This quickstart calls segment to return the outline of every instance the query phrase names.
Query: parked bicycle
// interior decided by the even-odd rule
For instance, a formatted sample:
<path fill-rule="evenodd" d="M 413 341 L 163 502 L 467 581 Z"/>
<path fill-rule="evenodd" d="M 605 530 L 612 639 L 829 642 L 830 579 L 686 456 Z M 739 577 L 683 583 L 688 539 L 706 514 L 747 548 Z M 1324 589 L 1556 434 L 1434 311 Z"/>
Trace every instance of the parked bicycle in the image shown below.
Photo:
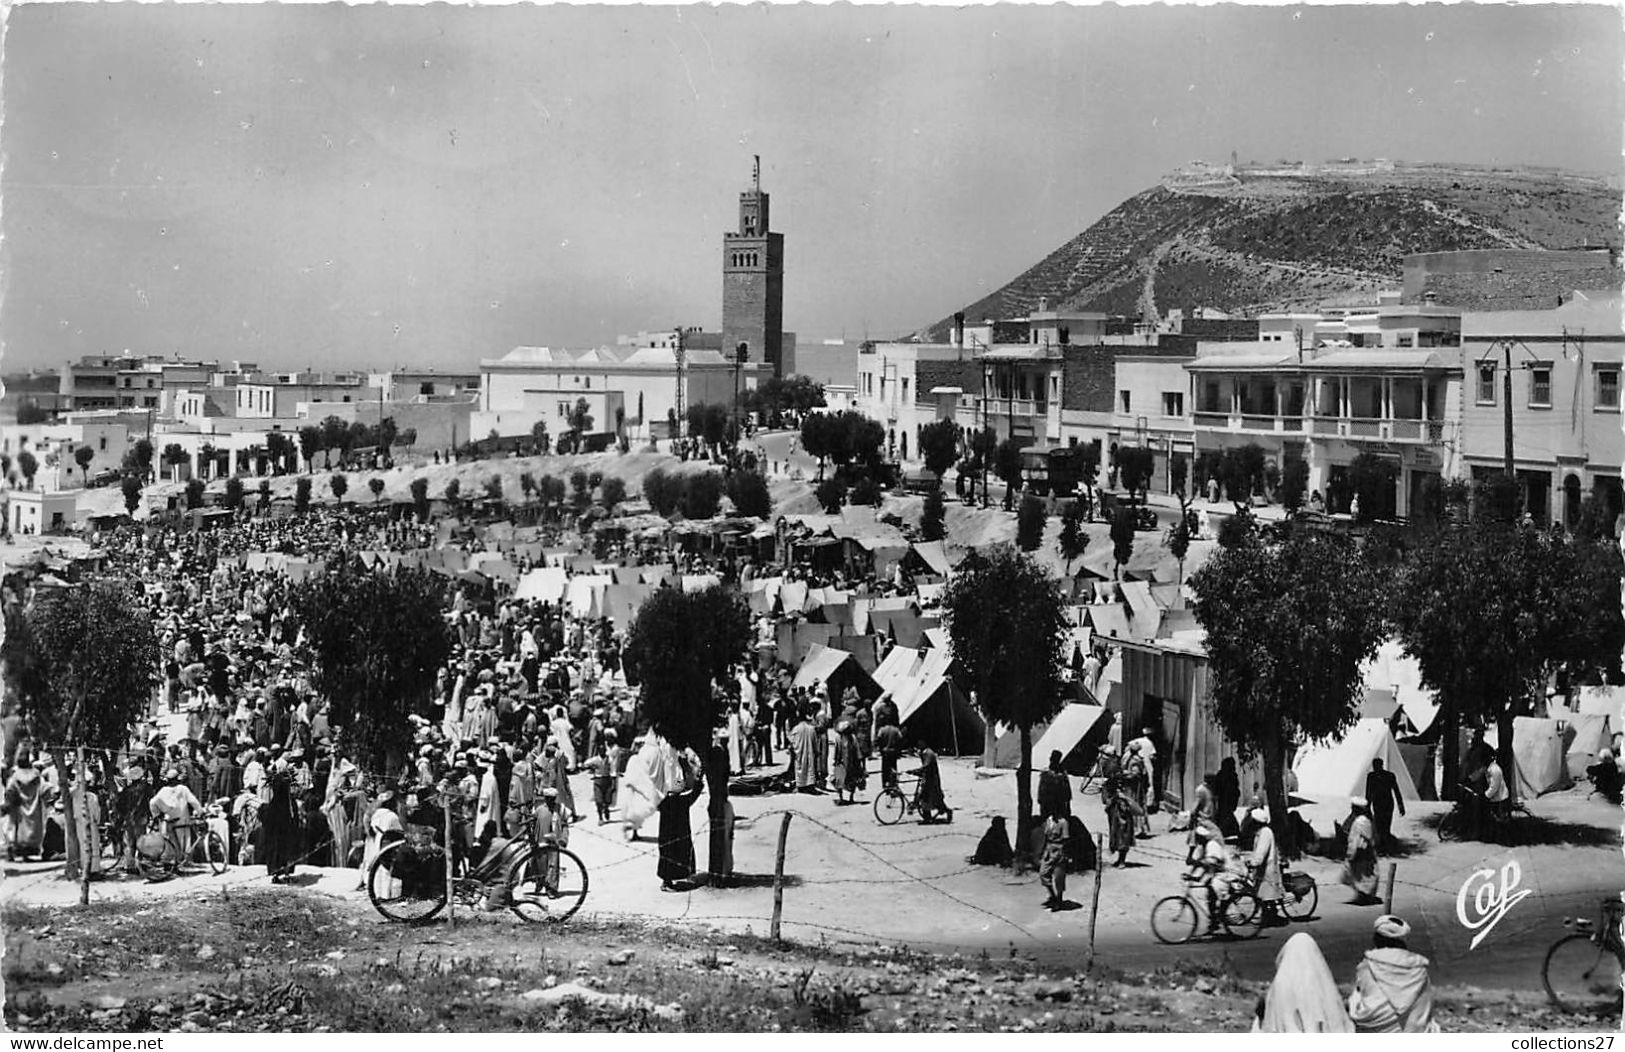
<path fill-rule="evenodd" d="M 1293 920 L 1305 920 L 1312 917 L 1318 905 L 1318 887 L 1314 878 L 1308 874 L 1298 871 L 1285 871 L 1282 880 L 1284 896 L 1279 907 L 1285 916 Z"/>
<path fill-rule="evenodd" d="M 150 883 L 176 876 L 200 859 L 214 876 L 224 873 L 228 866 L 227 848 L 223 839 L 210 828 L 206 819 L 196 819 L 184 822 L 169 822 L 167 830 L 156 827 L 137 841 L 136 860 L 139 871 Z M 184 845 L 181 833 L 188 830 L 195 832 L 190 848 Z"/>
<path fill-rule="evenodd" d="M 1208 911 L 1205 888 L 1187 874 L 1184 879 L 1191 886 L 1185 893 L 1165 897 L 1152 906 L 1151 921 L 1153 933 L 1160 942 L 1167 944 L 1183 944 L 1193 939 L 1201 929 L 1201 919 Z M 1224 934 L 1241 939 L 1251 939 L 1260 934 L 1263 926 L 1264 912 L 1251 882 L 1235 876 L 1233 890 L 1220 904 L 1217 926 Z"/>
<path fill-rule="evenodd" d="M 1621 1002 L 1621 977 L 1625 970 L 1625 945 L 1620 932 L 1621 921 L 1625 914 L 1625 903 L 1606 897 L 1601 903 L 1601 915 L 1596 921 L 1582 917 L 1566 918 L 1563 923 L 1570 931 L 1555 942 L 1547 952 L 1542 969 L 1543 985 L 1554 1006 L 1571 1013 L 1618 1012 Z"/>
<path fill-rule="evenodd" d="M 536 839 L 529 823 L 512 840 L 493 844 L 479 863 L 470 867 L 465 859 L 450 883 L 457 904 L 473 908 L 486 904 L 507 907 L 528 923 L 561 922 L 576 913 L 586 897 L 589 884 L 587 870 L 580 858 L 562 846 Z M 387 919 L 410 924 L 428 923 L 445 907 L 447 900 L 446 853 L 434 831 L 423 826 L 408 826 L 404 838 L 385 845 L 369 869 L 365 885 L 372 905 Z"/>
<path fill-rule="evenodd" d="M 1534 816 L 1521 801 L 1509 800 L 1496 804 L 1489 802 L 1482 793 L 1470 786 L 1462 784 L 1458 796 L 1451 809 L 1441 819 L 1437 828 L 1438 837 L 1442 842 L 1472 840 L 1515 846 L 1525 841 L 1524 825 L 1535 820 Z"/>
<path fill-rule="evenodd" d="M 932 822 L 940 816 L 944 821 L 952 823 L 953 809 L 944 805 L 939 811 L 922 805 L 920 798 L 919 778 L 911 779 L 899 779 L 899 783 L 906 781 L 914 785 L 913 794 L 905 794 L 898 784 L 886 786 L 876 797 L 873 804 L 873 810 L 877 821 L 884 825 L 896 825 L 908 814 L 919 813 L 923 821 Z"/>

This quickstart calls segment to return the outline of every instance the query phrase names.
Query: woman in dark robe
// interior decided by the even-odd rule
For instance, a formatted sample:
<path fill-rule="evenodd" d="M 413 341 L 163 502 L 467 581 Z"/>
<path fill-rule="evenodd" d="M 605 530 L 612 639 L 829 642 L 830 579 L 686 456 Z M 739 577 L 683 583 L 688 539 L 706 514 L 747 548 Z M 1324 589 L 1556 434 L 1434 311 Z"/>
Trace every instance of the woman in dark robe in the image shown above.
<path fill-rule="evenodd" d="M 1119 868 L 1125 866 L 1127 854 L 1135 845 L 1135 810 L 1129 798 L 1124 794 L 1122 781 L 1114 776 L 1107 779 L 1103 786 L 1102 796 L 1108 821 L 1109 836 L 1108 850 L 1117 857 L 1112 866 Z"/>
<path fill-rule="evenodd" d="M 261 832 L 264 859 L 273 883 L 282 883 L 292 875 L 301 853 L 302 832 L 295 797 L 294 778 L 291 771 L 284 768 L 275 771 L 268 776 L 270 800 L 262 805 Z"/>
<path fill-rule="evenodd" d="M 689 880 L 696 873 L 696 859 L 692 838 L 690 810 L 700 794 L 702 786 L 698 757 L 689 750 L 685 749 L 675 755 L 677 770 L 668 774 L 668 790 L 658 806 L 659 855 L 657 873 L 664 891 L 682 890 L 676 882 Z"/>

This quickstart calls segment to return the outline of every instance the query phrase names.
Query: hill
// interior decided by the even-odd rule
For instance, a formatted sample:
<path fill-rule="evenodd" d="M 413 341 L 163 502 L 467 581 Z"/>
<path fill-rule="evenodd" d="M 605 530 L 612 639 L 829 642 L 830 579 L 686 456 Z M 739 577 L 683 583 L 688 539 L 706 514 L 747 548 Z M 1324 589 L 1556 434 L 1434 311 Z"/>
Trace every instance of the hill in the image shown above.
<path fill-rule="evenodd" d="M 1331 298 L 1397 287 L 1406 254 L 1477 249 L 1565 249 L 1619 245 L 1620 194 L 1607 181 L 1546 168 L 1490 169 L 1443 165 L 1392 165 L 1382 162 L 1372 166 L 1187 168 L 1129 199 L 1003 287 L 963 308 L 967 321 L 1021 316 L 1046 299 L 1051 309 L 1101 311 L 1132 316 L 1200 306 L 1238 313 L 1313 307 Z M 933 340 L 946 339 L 952 320 L 945 317 L 919 334 Z"/>

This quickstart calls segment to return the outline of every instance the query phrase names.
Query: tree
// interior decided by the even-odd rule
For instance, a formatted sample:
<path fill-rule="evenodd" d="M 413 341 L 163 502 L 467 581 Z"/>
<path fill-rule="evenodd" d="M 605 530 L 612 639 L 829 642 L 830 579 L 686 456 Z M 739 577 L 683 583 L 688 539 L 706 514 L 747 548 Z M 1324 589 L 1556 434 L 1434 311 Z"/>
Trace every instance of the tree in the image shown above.
<path fill-rule="evenodd" d="M 1167 537 L 1167 548 L 1177 561 L 1179 568 L 1178 584 L 1183 585 L 1183 566 L 1186 559 L 1194 530 L 1192 524 L 1193 514 L 1190 508 L 1190 503 L 1181 491 L 1179 494 L 1180 512 L 1176 523 L 1169 529 Z"/>
<path fill-rule="evenodd" d="M 127 474 L 122 477 L 120 485 L 125 506 L 128 513 L 133 516 L 141 505 L 142 493 L 142 487 L 141 480 L 133 474 Z"/>
<path fill-rule="evenodd" d="M 1037 496 L 1029 493 L 1023 497 L 1018 514 L 1016 541 L 1017 547 L 1024 552 L 1034 552 L 1041 546 L 1043 534 L 1048 514 L 1048 509 L 1045 501 Z"/>
<path fill-rule="evenodd" d="M 368 487 L 375 499 L 375 504 L 379 501 L 385 489 L 385 481 L 380 477 L 375 476 L 369 480 Z"/>
<path fill-rule="evenodd" d="M 22 450 L 17 457 L 17 466 L 25 481 L 27 488 L 32 488 L 38 467 L 38 460 L 30 450 Z"/>
<path fill-rule="evenodd" d="M 1236 502 L 1234 513 L 1228 517 L 1220 524 L 1217 535 L 1217 543 L 1222 548 L 1231 548 L 1240 547 L 1252 543 L 1258 539 L 1258 523 L 1249 506 Z"/>
<path fill-rule="evenodd" d="M 847 497 L 848 501 L 851 505 L 876 507 L 882 502 L 882 492 L 877 482 L 870 475 L 865 475 L 852 485 Z"/>
<path fill-rule="evenodd" d="M 592 429 L 594 419 L 587 401 L 584 397 L 578 399 L 568 415 L 568 421 L 572 429 L 576 430 L 579 441 L 579 436 L 588 432 Z"/>
<path fill-rule="evenodd" d="M 562 506 L 567 494 L 565 481 L 561 478 L 545 474 L 538 482 L 538 489 L 544 506 L 551 507 L 557 507 Z"/>
<path fill-rule="evenodd" d="M 920 428 L 918 441 L 919 451 L 927 469 L 937 476 L 939 486 L 942 477 L 958 458 L 959 431 L 957 426 L 952 420 L 937 420 Z"/>
<path fill-rule="evenodd" d="M 1012 437 L 1001 441 L 996 448 L 994 460 L 994 471 L 1006 487 L 1002 506 L 1006 512 L 1013 509 L 1015 492 L 1020 489 L 1022 481 L 1022 459 L 1021 454 L 1022 442 Z"/>
<path fill-rule="evenodd" d="M 1036 562 L 1007 545 L 998 545 L 983 553 L 980 558 L 961 566 L 947 586 L 942 602 L 954 655 L 976 688 L 975 701 L 990 725 L 1001 721 L 1018 728 L 1021 755 L 1017 773 L 1017 850 L 1026 858 L 1030 841 L 1031 817 L 1032 728 L 1053 718 L 1066 704 L 1061 678 L 1064 663 L 1063 641 L 1067 628 L 1064 599 L 1055 579 Z"/>
<path fill-rule="evenodd" d="M 1503 770 L 1512 773 L 1513 719 L 1531 712 L 1553 674 L 1560 671 L 1574 679 L 1616 670 L 1625 634 L 1619 603 L 1621 568 L 1619 549 L 1612 543 L 1559 539 L 1548 532 L 1516 523 L 1475 520 L 1471 525 L 1430 531 L 1421 538 L 1402 569 L 1392 602 L 1400 641 L 1420 665 L 1423 685 L 1438 694 L 1444 794 L 1452 799 L 1461 780 L 1458 751 L 1460 726 L 1497 725 Z M 1515 792 L 1515 778 L 1508 777 L 1508 787 Z"/>
<path fill-rule="evenodd" d="M 727 480 L 727 493 L 735 508 L 737 514 L 768 520 L 772 513 L 772 502 L 766 479 L 758 472 L 741 470 L 732 473 Z"/>
<path fill-rule="evenodd" d="M 381 420 L 376 429 L 376 445 L 386 454 L 396 443 L 401 434 L 393 417 L 386 417 Z"/>
<path fill-rule="evenodd" d="M 446 484 L 444 494 L 445 501 L 450 505 L 455 506 L 459 500 L 460 494 L 460 480 L 456 478 L 451 478 Z"/>
<path fill-rule="evenodd" d="M 325 574 L 307 579 L 294 589 L 292 605 L 305 629 L 314 667 L 313 685 L 330 701 L 332 724 L 343 728 L 346 741 L 358 750 L 357 762 L 366 770 L 392 772 L 401 766 L 414 735 L 410 716 L 428 714 L 435 677 L 451 652 L 451 634 L 443 616 L 444 586 L 434 574 L 405 567 L 386 574 L 363 569 L 355 562 L 343 562 Z"/>
<path fill-rule="evenodd" d="M 144 480 L 150 477 L 154 451 L 153 443 L 144 437 L 136 441 L 126 455 L 125 460 L 126 469 L 136 470 Z"/>
<path fill-rule="evenodd" d="M 625 481 L 617 476 L 605 477 L 599 488 L 600 502 L 606 510 L 612 510 L 627 498 L 627 487 Z"/>
<path fill-rule="evenodd" d="M 149 612 L 134 589 L 122 584 L 104 581 L 65 588 L 41 590 L 28 608 L 9 600 L 4 612 L 5 634 L 0 649 L 6 680 L 35 739 L 50 744 L 59 785 L 65 789 L 72 783 L 66 760 L 73 746 L 102 750 L 123 750 L 138 719 L 143 715 L 156 685 L 161 649 Z M 69 875 L 78 877 L 80 861 L 76 800 L 73 793 L 63 792 Z"/>
<path fill-rule="evenodd" d="M 531 431 L 533 451 L 539 455 L 547 453 L 549 448 L 549 439 L 547 423 L 538 419 L 533 425 Z"/>
<path fill-rule="evenodd" d="M 49 422 L 50 415 L 39 403 L 36 399 L 29 397 L 24 399 L 20 402 L 17 412 L 17 424 L 22 426 L 45 423 Z"/>
<path fill-rule="evenodd" d="M 312 492 L 312 480 L 308 477 L 300 477 L 295 484 L 295 510 L 301 514 L 307 512 L 310 505 Z"/>
<path fill-rule="evenodd" d="M 188 461 L 189 457 L 184 448 L 176 443 L 168 443 L 162 453 L 162 461 L 170 470 L 172 480 L 176 477 L 177 468 Z"/>
<path fill-rule="evenodd" d="M 1220 549 L 1192 578 L 1195 616 L 1206 632 L 1212 715 L 1242 761 L 1261 758 L 1273 826 L 1288 830 L 1284 774 L 1287 751 L 1295 745 L 1332 738 L 1350 729 L 1358 719 L 1363 695 L 1362 664 L 1373 656 L 1385 633 L 1386 588 L 1347 537 L 1299 530 L 1278 546 L 1258 543 Z"/>
<path fill-rule="evenodd" d="M 1288 461 L 1282 475 L 1279 496 L 1282 505 L 1290 512 L 1294 512 L 1303 506 L 1308 487 L 1309 475 L 1309 466 L 1307 461 L 1296 459 Z"/>
<path fill-rule="evenodd" d="M 316 426 L 307 426 L 299 429 L 298 436 L 300 450 L 306 463 L 307 472 L 314 469 L 314 456 L 324 449 L 324 437 L 323 430 Z"/>
<path fill-rule="evenodd" d="M 487 498 L 496 502 L 501 502 L 503 495 L 503 486 L 501 478 L 493 475 L 488 477 L 484 483 L 484 493 Z"/>
<path fill-rule="evenodd" d="M 1523 513 L 1524 490 L 1520 481 L 1501 473 L 1496 473 L 1473 482 L 1471 497 L 1471 512 L 1474 524 L 1491 525 L 1516 523 Z"/>
<path fill-rule="evenodd" d="M 1142 499 L 1146 497 L 1150 483 L 1155 471 L 1155 457 L 1152 449 L 1141 447 L 1119 446 L 1116 454 L 1119 482 L 1129 494 L 1131 499 L 1137 496 Z"/>
<path fill-rule="evenodd" d="M 243 504 L 244 490 L 242 479 L 233 475 L 226 480 L 224 489 L 223 506 L 229 509 L 235 510 L 241 508 Z"/>
<path fill-rule="evenodd" d="M 946 535 L 945 520 L 945 500 L 940 486 L 926 493 L 922 510 L 921 527 L 921 535 L 924 541 L 942 540 Z"/>
<path fill-rule="evenodd" d="M 1386 518 L 1392 514 L 1395 495 L 1395 482 L 1399 473 L 1399 462 L 1362 452 L 1349 465 L 1347 478 L 1353 497 L 1359 501 L 1358 521 L 1366 522 L 1378 517 Z"/>
<path fill-rule="evenodd" d="M 695 594 L 672 588 L 658 589 L 642 604 L 629 629 L 622 657 L 628 682 L 641 687 L 640 713 L 654 732 L 679 748 L 690 747 L 703 754 L 710 749 L 713 728 L 723 716 L 715 687 L 727 681 L 731 666 L 745 657 L 751 638 L 751 614 L 738 596 L 714 586 Z"/>
<path fill-rule="evenodd" d="M 688 406 L 687 419 L 690 437 L 699 437 L 709 449 L 716 450 L 722 445 L 727 437 L 731 415 L 727 407 L 719 404 L 696 404 Z"/>
<path fill-rule="evenodd" d="M 415 511 L 420 522 L 427 522 L 429 518 L 430 505 L 428 495 L 428 481 L 420 477 L 413 479 L 409 486 L 410 494 L 414 504 Z"/>
<path fill-rule="evenodd" d="M 800 429 L 800 444 L 806 453 L 817 458 L 819 466 L 819 479 L 822 480 L 826 461 L 830 456 L 832 445 L 835 439 L 835 430 L 832 426 L 834 418 L 828 414 L 809 414 L 803 419 Z"/>
<path fill-rule="evenodd" d="M 270 462 L 272 475 L 281 473 L 290 441 L 282 432 L 274 431 L 266 435 L 265 449 Z"/>
<path fill-rule="evenodd" d="M 1113 545 L 1114 567 L 1114 577 L 1120 578 L 1122 567 L 1128 563 L 1132 557 L 1135 534 L 1135 510 L 1121 505 L 1111 517 L 1109 535 Z"/>
<path fill-rule="evenodd" d="M 689 474 L 682 478 L 680 509 L 685 518 L 693 520 L 709 519 L 718 513 L 724 485 L 721 475 L 714 471 L 702 471 Z"/>
<path fill-rule="evenodd" d="M 1070 576 L 1072 563 L 1086 552 L 1089 537 L 1084 527 L 1085 513 L 1084 502 L 1080 499 L 1071 501 L 1062 513 L 1062 522 L 1059 540 L 1061 554 L 1065 560 L 1066 570 Z"/>
<path fill-rule="evenodd" d="M 205 486 L 201 479 L 193 478 L 186 483 L 184 491 L 186 505 L 188 509 L 196 509 L 202 507 L 205 493 Z"/>
<path fill-rule="evenodd" d="M 397 444 L 407 449 L 414 447 L 417 442 L 417 433 L 415 427 L 409 427 L 400 431 L 397 436 Z"/>
<path fill-rule="evenodd" d="M 591 502 L 591 484 L 589 474 L 583 469 L 577 469 L 570 474 L 570 484 L 573 495 L 573 501 L 578 508 L 586 508 Z"/>
<path fill-rule="evenodd" d="M 268 479 L 261 479 L 258 487 L 259 505 L 261 509 L 268 508 L 271 502 L 271 486 Z"/>
<path fill-rule="evenodd" d="M 348 489 L 348 479 L 343 473 L 335 473 L 330 477 L 329 486 L 337 503 L 342 505 L 344 497 Z"/>
<path fill-rule="evenodd" d="M 846 499 L 847 493 L 847 487 L 838 479 L 833 477 L 823 481 L 814 489 L 814 497 L 827 514 L 839 514 L 840 510 Z"/>
<path fill-rule="evenodd" d="M 348 451 L 349 430 L 344 421 L 336 415 L 330 415 L 321 422 L 322 448 L 325 455 L 325 466 L 331 468 L 331 453 L 336 450 L 342 452 Z"/>
<path fill-rule="evenodd" d="M 527 503 L 529 502 L 535 489 L 535 480 L 531 472 L 520 472 L 519 483 L 523 500 Z"/>
<path fill-rule="evenodd" d="M 74 460 L 81 470 L 84 480 L 88 486 L 88 469 L 95 456 L 95 450 L 87 445 L 78 447 L 74 453 Z"/>
<path fill-rule="evenodd" d="M 642 486 L 644 498 L 657 514 L 669 517 L 677 509 L 681 496 L 681 479 L 657 467 L 646 474 Z"/>

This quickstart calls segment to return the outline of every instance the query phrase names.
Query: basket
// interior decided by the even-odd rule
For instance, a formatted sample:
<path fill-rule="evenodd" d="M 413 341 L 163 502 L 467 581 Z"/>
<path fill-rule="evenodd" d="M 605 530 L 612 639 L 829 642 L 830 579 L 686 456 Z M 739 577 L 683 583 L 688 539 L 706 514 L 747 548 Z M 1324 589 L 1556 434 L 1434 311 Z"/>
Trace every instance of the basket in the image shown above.
<path fill-rule="evenodd" d="M 1283 874 L 1283 883 L 1286 890 L 1294 896 L 1302 896 L 1307 894 L 1315 888 L 1315 881 L 1311 876 L 1302 872 L 1290 871 Z"/>
<path fill-rule="evenodd" d="M 421 850 L 429 850 L 437 847 L 437 831 L 431 827 L 422 825 L 408 824 L 405 828 L 405 841 L 411 848 Z"/>
<path fill-rule="evenodd" d="M 155 832 L 149 832 L 138 838 L 136 845 L 136 851 L 142 857 L 149 860 L 162 860 L 168 848 L 167 840 L 163 835 Z"/>

